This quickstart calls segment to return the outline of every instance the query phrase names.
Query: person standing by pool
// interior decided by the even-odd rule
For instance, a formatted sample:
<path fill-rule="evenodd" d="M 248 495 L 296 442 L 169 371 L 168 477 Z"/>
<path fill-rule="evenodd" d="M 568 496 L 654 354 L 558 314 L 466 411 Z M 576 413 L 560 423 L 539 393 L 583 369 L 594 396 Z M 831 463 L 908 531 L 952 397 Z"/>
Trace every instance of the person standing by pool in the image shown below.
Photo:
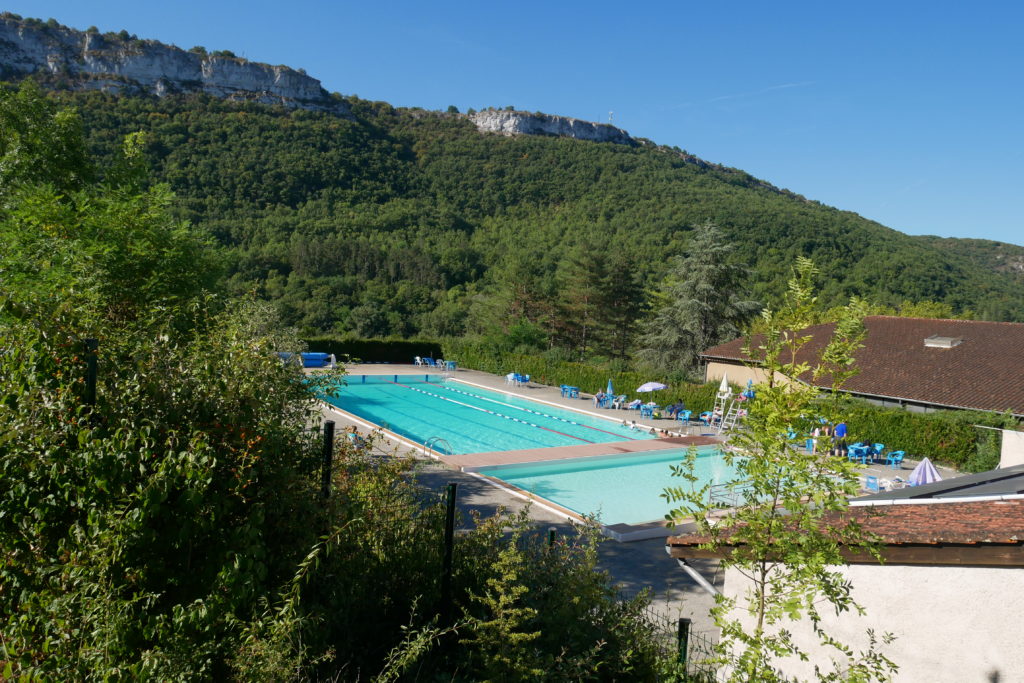
<path fill-rule="evenodd" d="M 844 421 L 840 421 L 835 427 L 834 433 L 835 453 L 837 455 L 844 455 L 846 451 L 846 446 L 847 426 Z"/>

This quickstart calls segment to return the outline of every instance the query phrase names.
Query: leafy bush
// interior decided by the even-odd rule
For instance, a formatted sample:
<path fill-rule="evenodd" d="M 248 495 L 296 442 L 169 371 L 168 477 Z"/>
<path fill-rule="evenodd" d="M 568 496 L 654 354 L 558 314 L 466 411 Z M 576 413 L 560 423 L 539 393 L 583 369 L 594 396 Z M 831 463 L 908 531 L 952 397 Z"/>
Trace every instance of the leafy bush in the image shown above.
<path fill-rule="evenodd" d="M 843 402 L 843 413 L 849 425 L 851 439 L 884 443 L 891 449 L 905 450 L 909 457 L 928 457 L 934 461 L 968 471 L 984 471 L 998 466 L 999 452 L 993 442 L 994 434 L 987 434 L 988 430 L 977 429 L 975 425 L 1003 428 L 1016 428 L 1019 422 L 1010 416 L 978 411 L 938 411 L 931 413 L 917 413 L 898 408 L 884 408 L 858 400 L 849 399 Z"/>
<path fill-rule="evenodd" d="M 695 383 L 655 377 L 632 371 L 617 370 L 590 364 L 570 362 L 558 359 L 558 354 L 532 354 L 528 355 L 496 352 L 491 348 L 474 342 L 462 340 L 447 340 L 443 343 L 444 357 L 458 361 L 460 366 L 501 375 L 513 372 L 530 375 L 532 380 L 546 385 L 559 386 L 563 384 L 580 387 L 582 392 L 593 393 L 604 390 L 610 378 L 617 394 L 625 394 L 631 398 L 643 398 L 668 403 L 681 398 L 689 410 L 697 411 L 710 410 L 714 404 L 717 383 Z M 663 381 L 670 388 L 653 394 L 636 394 L 635 389 L 648 381 Z"/>
<path fill-rule="evenodd" d="M 7 397 L 0 428 L 0 564 L 7 597 L 0 609 L 0 625 L 15 672 L 66 680 L 127 675 L 140 678 L 219 677 L 225 673 L 223 659 L 232 646 L 233 621 L 249 618 L 258 598 L 283 582 L 313 539 L 308 521 L 318 515 L 312 482 L 318 451 L 305 429 L 311 416 L 301 374 L 278 363 L 269 340 L 250 334 L 251 312 L 211 316 L 198 336 L 177 333 L 172 326 L 143 333 L 108 328 L 101 338 L 96 406 L 84 404 L 85 355 L 79 342 L 84 331 L 73 315 L 34 312 L 23 303 L 18 312 L 33 323 L 0 325 L 0 395 Z"/>
<path fill-rule="evenodd" d="M 551 545 L 533 530 L 526 514 L 474 520 L 471 529 L 458 536 L 453 557 L 452 626 L 440 625 L 440 573 L 443 551 L 444 506 L 439 496 L 420 489 L 411 477 L 413 462 L 394 458 L 370 459 L 342 443 L 328 506 L 334 529 L 308 558 L 296 579 L 298 587 L 249 628 L 234 661 L 240 678 L 287 679 L 297 666 L 306 678 L 332 678 L 342 671 L 348 679 L 396 680 L 429 674 L 443 680 L 548 680 L 655 680 L 663 661 L 644 615 L 646 597 L 620 602 L 606 575 L 596 568 L 597 527 L 587 526 Z"/>

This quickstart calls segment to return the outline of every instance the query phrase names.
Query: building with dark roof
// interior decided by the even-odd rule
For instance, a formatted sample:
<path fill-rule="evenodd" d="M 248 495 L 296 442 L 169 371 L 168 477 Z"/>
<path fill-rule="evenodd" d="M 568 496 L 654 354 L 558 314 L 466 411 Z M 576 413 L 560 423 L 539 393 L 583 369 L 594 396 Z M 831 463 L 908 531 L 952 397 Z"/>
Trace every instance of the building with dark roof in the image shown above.
<path fill-rule="evenodd" d="M 879 539 L 882 562 L 858 548 L 840 548 L 849 565 L 834 567 L 850 583 L 853 598 L 865 613 L 821 611 L 821 628 L 856 651 L 868 647 L 867 630 L 872 629 L 877 636 L 890 631 L 896 638 L 893 643 L 880 645 L 881 651 L 900 667 L 893 681 L 945 682 L 1019 680 L 1024 672 L 1024 643 L 1015 627 L 1024 608 L 1024 495 L 1017 493 L 1024 475 L 1024 465 L 852 501 L 849 511 L 825 519 L 830 526 L 854 520 Z M 778 660 L 775 664 L 791 677 L 801 680 L 812 678 L 814 665 L 830 671 L 834 651 L 820 647 L 811 622 L 806 619 L 771 626 L 788 630 L 799 647 L 809 653 L 808 661 Z M 753 628 L 752 617 L 743 606 L 754 585 L 736 568 L 726 569 L 722 593 L 738 602 L 732 617 Z M 699 547 L 706 539 L 698 535 L 669 537 L 666 549 L 676 560 L 723 557 L 730 547 L 712 551 Z"/>
<path fill-rule="evenodd" d="M 1024 324 L 980 321 L 909 318 L 889 316 L 868 316 L 864 321 L 868 334 L 855 359 L 859 373 L 845 383 L 843 391 L 879 404 L 926 412 L 937 409 L 966 409 L 1009 413 L 1024 418 Z M 726 374 L 731 382 L 742 384 L 748 380 L 763 381 L 763 372 L 745 366 L 751 359 L 742 351 L 748 340 L 737 339 L 708 349 L 701 355 L 706 363 L 706 380 L 719 381 Z M 834 322 L 807 327 L 801 333 L 813 339 L 800 350 L 797 360 L 812 362 L 827 344 L 835 327 Z M 808 377 L 802 379 L 828 389 L 827 378 L 817 382 Z"/>

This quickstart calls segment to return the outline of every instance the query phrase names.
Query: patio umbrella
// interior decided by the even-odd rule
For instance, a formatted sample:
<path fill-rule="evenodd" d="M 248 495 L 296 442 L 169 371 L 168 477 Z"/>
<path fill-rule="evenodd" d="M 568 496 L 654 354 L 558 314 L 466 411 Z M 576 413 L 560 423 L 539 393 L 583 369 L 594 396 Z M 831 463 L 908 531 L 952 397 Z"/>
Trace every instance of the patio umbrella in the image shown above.
<path fill-rule="evenodd" d="M 908 479 L 909 484 L 915 486 L 941 481 L 942 477 L 931 462 L 926 456 L 915 468 L 910 475 Z"/>
<path fill-rule="evenodd" d="M 727 374 L 723 374 L 723 378 L 719 387 L 719 393 L 730 393 L 730 390 L 727 379 Z"/>
<path fill-rule="evenodd" d="M 636 391 L 641 393 L 655 391 L 665 389 L 667 388 L 667 385 L 661 383 L 655 382 L 648 382 L 638 387 Z"/>
<path fill-rule="evenodd" d="M 607 386 L 606 393 L 610 395 L 614 395 L 613 385 L 612 380 L 613 379 L 609 378 Z"/>

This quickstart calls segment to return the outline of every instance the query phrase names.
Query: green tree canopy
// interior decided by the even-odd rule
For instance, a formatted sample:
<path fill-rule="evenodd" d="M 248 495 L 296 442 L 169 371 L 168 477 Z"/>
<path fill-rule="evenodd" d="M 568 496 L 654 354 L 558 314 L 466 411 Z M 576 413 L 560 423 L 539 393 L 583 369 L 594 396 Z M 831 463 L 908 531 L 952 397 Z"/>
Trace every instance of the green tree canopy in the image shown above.
<path fill-rule="evenodd" d="M 737 337 L 762 306 L 743 297 L 749 272 L 729 260 L 733 249 L 722 232 L 710 222 L 693 230 L 688 256 L 673 259 L 665 288 L 666 294 L 645 327 L 641 342 L 640 358 L 658 371 L 695 371 L 700 353 L 711 346 Z"/>

